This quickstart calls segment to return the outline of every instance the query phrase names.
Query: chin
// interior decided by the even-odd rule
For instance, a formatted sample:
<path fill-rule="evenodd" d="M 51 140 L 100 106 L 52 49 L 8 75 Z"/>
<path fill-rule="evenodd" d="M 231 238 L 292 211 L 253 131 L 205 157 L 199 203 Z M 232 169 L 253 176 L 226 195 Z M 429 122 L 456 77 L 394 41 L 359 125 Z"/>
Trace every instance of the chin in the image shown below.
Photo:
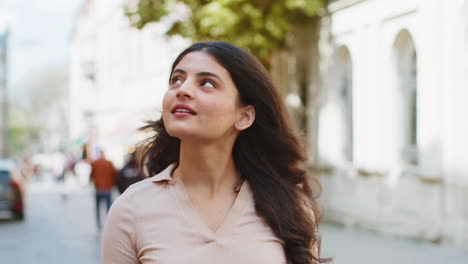
<path fill-rule="evenodd" d="M 209 135 L 206 135 L 206 132 L 202 133 L 194 131 L 195 130 L 181 129 L 170 129 L 166 128 L 166 130 L 169 135 L 182 141 L 194 141 L 192 142 L 200 141 L 213 140 L 214 138 Z"/>
<path fill-rule="evenodd" d="M 166 131 L 170 136 L 181 139 L 189 137 L 194 135 L 194 132 L 189 130 L 185 128 L 178 127 L 174 127 L 168 126 L 170 127 L 166 127 Z"/>

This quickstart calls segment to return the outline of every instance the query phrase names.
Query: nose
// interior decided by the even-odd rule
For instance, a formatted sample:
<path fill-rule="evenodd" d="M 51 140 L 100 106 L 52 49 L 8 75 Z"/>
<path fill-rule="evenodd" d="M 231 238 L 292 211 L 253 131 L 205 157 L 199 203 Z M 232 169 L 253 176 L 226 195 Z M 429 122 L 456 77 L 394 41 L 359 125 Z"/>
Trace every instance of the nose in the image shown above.
<path fill-rule="evenodd" d="M 193 90 L 194 84 L 189 81 L 191 80 L 186 80 L 178 89 L 176 94 L 177 98 L 193 98 Z"/>

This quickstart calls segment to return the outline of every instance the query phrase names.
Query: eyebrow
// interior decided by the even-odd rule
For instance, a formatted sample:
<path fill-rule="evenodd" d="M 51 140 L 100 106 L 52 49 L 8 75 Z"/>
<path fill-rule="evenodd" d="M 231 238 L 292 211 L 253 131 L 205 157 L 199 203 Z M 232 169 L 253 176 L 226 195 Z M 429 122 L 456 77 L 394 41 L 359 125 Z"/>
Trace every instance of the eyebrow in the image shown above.
<path fill-rule="evenodd" d="M 195 75 L 198 76 L 208 76 L 213 77 L 217 79 L 222 83 L 224 83 L 222 79 L 217 75 L 211 72 L 199 72 Z M 181 69 L 176 69 L 172 72 L 175 73 L 179 73 L 186 74 L 187 72 Z M 172 78 L 172 73 L 171 76 Z"/>

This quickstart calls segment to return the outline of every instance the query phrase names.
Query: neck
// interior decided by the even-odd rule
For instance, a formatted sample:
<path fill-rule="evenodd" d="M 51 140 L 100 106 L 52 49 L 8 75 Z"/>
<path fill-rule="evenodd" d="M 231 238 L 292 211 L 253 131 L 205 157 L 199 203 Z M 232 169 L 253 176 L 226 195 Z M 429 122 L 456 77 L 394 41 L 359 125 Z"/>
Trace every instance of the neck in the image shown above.
<path fill-rule="evenodd" d="M 179 161 L 179 165 L 174 172 L 174 177 L 179 177 L 187 188 L 196 189 L 212 197 L 224 193 L 233 192 L 240 183 L 240 177 L 235 167 L 232 152 L 232 148 L 233 144 L 206 144 L 206 142 L 201 144 L 194 144 L 181 141 Z"/>

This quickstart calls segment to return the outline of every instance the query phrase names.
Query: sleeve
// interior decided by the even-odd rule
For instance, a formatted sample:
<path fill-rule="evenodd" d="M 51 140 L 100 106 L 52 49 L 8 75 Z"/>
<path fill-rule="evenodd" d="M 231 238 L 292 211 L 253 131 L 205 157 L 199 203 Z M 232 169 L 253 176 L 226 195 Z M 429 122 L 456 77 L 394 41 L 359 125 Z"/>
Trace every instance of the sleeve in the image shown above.
<path fill-rule="evenodd" d="M 102 264 L 138 264 L 140 263 L 138 259 L 135 238 L 135 219 L 132 214 L 131 194 L 120 196 L 113 204 L 106 219 L 102 236 Z"/>

